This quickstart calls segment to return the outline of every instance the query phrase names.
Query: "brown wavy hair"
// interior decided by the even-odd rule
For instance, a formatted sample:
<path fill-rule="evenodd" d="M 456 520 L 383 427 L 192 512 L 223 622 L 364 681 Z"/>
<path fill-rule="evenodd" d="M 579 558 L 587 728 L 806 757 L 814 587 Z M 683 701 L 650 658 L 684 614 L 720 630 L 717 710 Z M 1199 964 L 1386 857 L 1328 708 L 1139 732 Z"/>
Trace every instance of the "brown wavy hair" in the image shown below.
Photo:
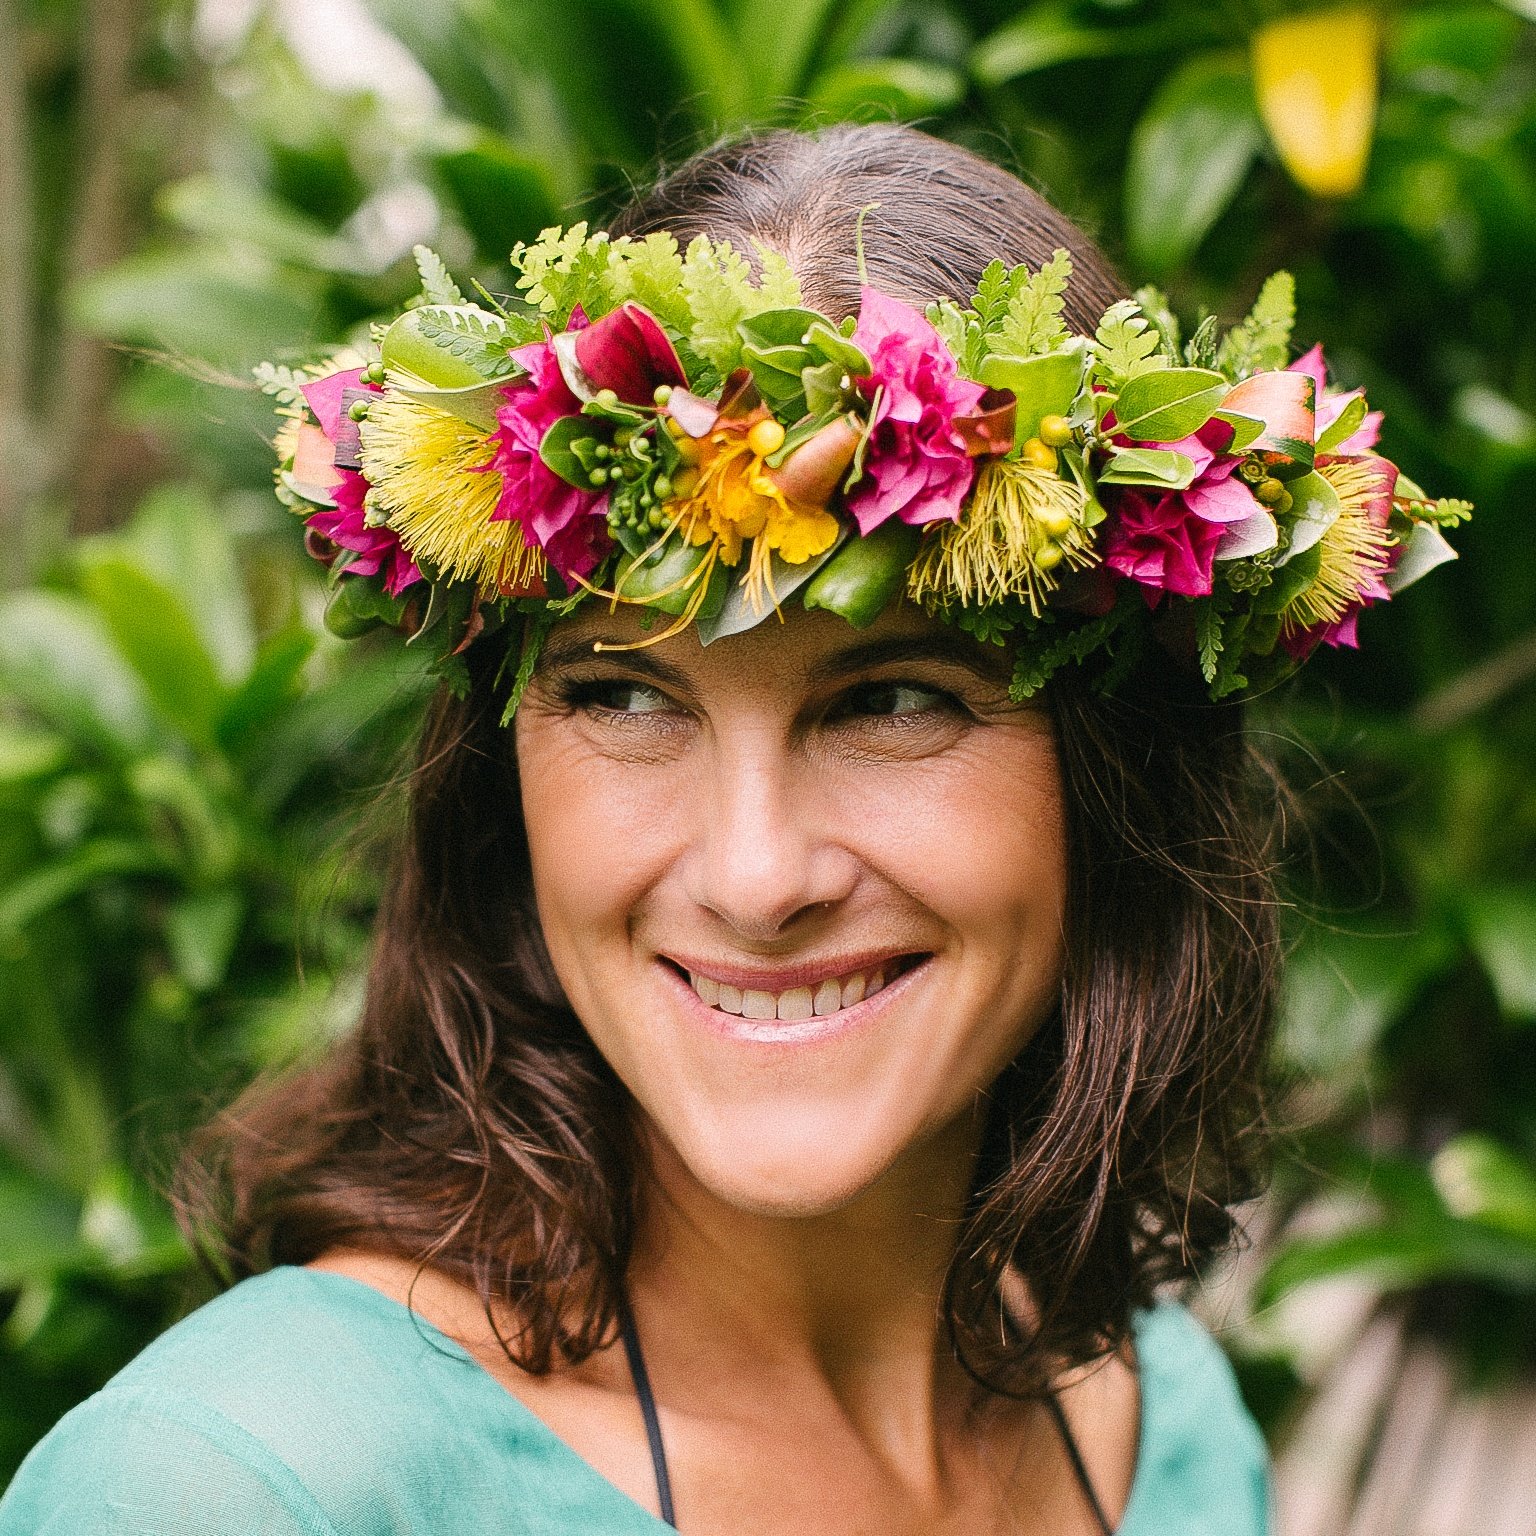
<path fill-rule="evenodd" d="M 1050 686 L 1066 802 L 1069 874 L 1064 975 L 1057 1009 L 997 1083 L 944 1298 L 943 1321 L 960 1360 L 997 1391 L 1037 1391 L 1055 1365 L 1090 1360 L 1124 1339 L 1131 1312 L 1164 1283 L 1187 1276 L 1233 1237 L 1231 1205 L 1257 1191 L 1265 1147 L 1259 1075 L 1274 1006 L 1278 954 L 1271 854 L 1275 788 L 1256 768 L 1237 703 L 1212 704 L 1181 665 L 1149 653 L 1114 698 L 1069 671 Z M 180 1208 L 194 1240 L 228 1278 L 311 1259 L 335 1244 L 376 1248 L 454 1273 L 519 1324 L 505 1346 L 520 1367 L 539 1373 L 582 1359 L 611 1337 L 635 1229 L 638 1172 L 628 1097 L 560 993 L 536 918 L 511 732 L 501 728 L 496 656 L 483 644 L 470 657 L 476 685 L 465 702 L 442 695 L 429 712 L 409 786 L 409 818 L 378 924 L 361 1023 L 320 1061 L 252 1088 L 196 1140 L 183 1166 Z M 969 293 L 988 258 L 1037 264 L 1062 245 L 1075 257 L 1068 321 L 1084 331 L 1123 290 L 1102 256 L 1065 218 L 1016 179 L 965 150 L 900 126 L 864 126 L 738 138 L 693 157 L 629 207 L 611 228 L 762 242 L 791 258 L 810 304 L 842 316 L 858 306 L 855 225 L 861 213 L 869 281 L 912 302 Z M 1027 1281 L 1035 1312 L 1028 1334 L 997 1327 L 1008 1276 Z"/>

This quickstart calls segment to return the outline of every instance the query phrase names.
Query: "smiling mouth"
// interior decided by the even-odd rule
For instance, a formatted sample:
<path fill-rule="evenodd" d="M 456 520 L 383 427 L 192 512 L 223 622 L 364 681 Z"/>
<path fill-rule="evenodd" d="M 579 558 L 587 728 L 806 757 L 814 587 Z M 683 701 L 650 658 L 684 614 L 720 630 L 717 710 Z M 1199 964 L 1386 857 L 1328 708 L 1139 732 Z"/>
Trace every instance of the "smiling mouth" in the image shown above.
<path fill-rule="evenodd" d="M 826 978 L 813 985 L 801 985 L 779 991 L 740 988 L 668 961 L 672 969 L 685 978 L 701 1001 L 716 1011 L 757 1021 L 799 1021 L 831 1017 L 876 995 L 892 982 L 930 957 L 924 953 L 892 957 L 878 965 Z"/>

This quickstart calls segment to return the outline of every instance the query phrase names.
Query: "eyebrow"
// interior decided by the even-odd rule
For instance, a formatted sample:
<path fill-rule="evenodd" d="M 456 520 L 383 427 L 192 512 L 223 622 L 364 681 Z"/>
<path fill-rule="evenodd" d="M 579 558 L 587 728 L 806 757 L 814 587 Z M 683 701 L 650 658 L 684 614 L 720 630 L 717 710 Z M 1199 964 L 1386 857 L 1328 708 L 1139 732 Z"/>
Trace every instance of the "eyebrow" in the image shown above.
<path fill-rule="evenodd" d="M 896 636 L 850 646 L 818 661 L 807 672 L 812 682 L 829 681 L 883 665 L 917 662 L 936 662 L 960 666 L 988 683 L 997 681 L 1001 671 L 996 659 L 982 650 L 972 638 L 962 634 L 942 632 L 936 634 Z"/>
<path fill-rule="evenodd" d="M 998 682 L 1002 670 L 999 659 L 985 652 L 967 635 L 942 632 L 924 635 L 901 635 L 855 644 L 816 661 L 807 671 L 807 681 L 815 684 L 833 681 L 884 665 L 923 662 L 958 665 L 986 682 Z M 686 672 L 659 658 L 647 648 L 600 652 L 603 658 L 676 689 L 687 685 Z M 549 640 L 539 659 L 539 670 L 553 670 L 594 660 L 594 643 L 619 644 L 616 638 L 601 633 L 579 639 Z"/>

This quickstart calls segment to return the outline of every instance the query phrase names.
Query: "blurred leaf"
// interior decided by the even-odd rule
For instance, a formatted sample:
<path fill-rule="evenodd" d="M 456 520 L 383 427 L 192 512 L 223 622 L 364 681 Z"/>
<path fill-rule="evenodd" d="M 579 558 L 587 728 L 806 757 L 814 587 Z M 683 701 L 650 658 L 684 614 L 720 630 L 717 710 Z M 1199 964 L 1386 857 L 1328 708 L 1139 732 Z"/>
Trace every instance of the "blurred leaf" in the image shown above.
<path fill-rule="evenodd" d="M 540 229 L 561 221 L 561 204 L 546 164 L 486 130 L 468 130 L 453 136 L 456 145 L 437 154 L 434 161 L 442 182 L 484 258 L 503 263 L 516 243 L 534 239 Z"/>
<path fill-rule="evenodd" d="M 1345 933 L 1314 926 L 1290 961 L 1284 982 L 1279 1054 L 1290 1066 L 1326 1080 L 1359 1061 L 1370 1051 L 1428 978 L 1454 957 L 1454 945 L 1444 933 Z"/>
<path fill-rule="evenodd" d="M 78 1234 L 79 1202 L 59 1187 L 17 1165 L 0 1152 L 0 1286 L 13 1286 L 24 1280 L 46 1276 L 80 1255 Z"/>
<path fill-rule="evenodd" d="M 173 966 L 189 987 L 196 992 L 208 991 L 223 981 L 238 938 L 245 905 L 238 890 L 226 889 L 189 894 L 169 907 L 166 922 L 166 936 Z"/>
<path fill-rule="evenodd" d="M 1432 1158 L 1431 1171 L 1437 1188 L 1447 1208 L 1457 1216 L 1491 1225 L 1536 1243 L 1536 1169 L 1487 1135 L 1467 1133 L 1452 1139 Z"/>
<path fill-rule="evenodd" d="M 58 735 L 30 728 L 0 724 L 0 788 L 52 775 L 69 761 L 68 744 Z"/>
<path fill-rule="evenodd" d="M 138 674 L 160 714 L 192 744 L 207 748 L 213 744 L 215 724 L 227 695 L 213 661 L 183 603 L 173 591 L 139 567 L 94 548 L 86 548 L 80 582 L 106 622 L 123 656 Z"/>
<path fill-rule="evenodd" d="M 87 330 L 118 341 L 143 345 L 195 363 L 245 369 L 266 357 L 287 355 L 318 330 L 318 301 L 314 284 L 289 271 L 286 275 L 257 263 L 241 263 L 212 251 L 141 253 L 79 283 L 71 292 L 71 307 L 77 323 Z"/>
<path fill-rule="evenodd" d="M 249 602 L 232 543 L 225 529 L 224 513 L 201 488 L 186 484 L 167 484 L 152 490 L 137 511 L 121 541 L 148 573 L 178 595 L 208 654 L 212 657 L 225 684 L 232 685 L 243 680 L 254 664 L 255 640 Z"/>
<path fill-rule="evenodd" d="M 1302 187 L 1320 197 L 1345 197 L 1358 191 L 1364 178 L 1376 114 L 1378 90 L 1377 57 L 1380 45 L 1380 19 L 1364 6 L 1282 17 L 1259 28 L 1252 40 L 1254 87 L 1260 113 L 1287 170 Z"/>
<path fill-rule="evenodd" d="M 166 873 L 165 859 L 146 842 L 116 838 L 101 838 L 90 841 L 65 856 L 37 868 L 28 875 L 0 891 L 0 943 L 13 943 L 26 925 L 45 912 L 93 887 L 97 882 L 112 876 Z"/>
<path fill-rule="evenodd" d="M 322 271 L 356 271 L 356 255 L 315 220 L 252 186 L 205 173 L 188 177 L 162 188 L 156 201 L 161 214 L 184 229 L 216 241 L 251 246 L 275 259 Z"/>
<path fill-rule="evenodd" d="M 1107 24 L 1090 28 L 1073 20 L 1073 7 L 1047 2 L 1029 6 L 1014 20 L 978 43 L 971 57 L 971 69 L 982 85 L 996 87 L 1023 76 L 1060 65 L 1084 60 L 1192 49 L 1210 36 L 1210 24 L 1204 15 L 1185 14 L 1172 24 L 1134 26 Z"/>
<path fill-rule="evenodd" d="M 948 110 L 963 98 L 965 86 L 960 72 L 938 64 L 895 58 L 855 60 L 837 65 L 820 76 L 809 89 L 808 98 L 814 111 L 839 120 L 850 121 L 916 117 Z"/>
<path fill-rule="evenodd" d="M 1125 181 L 1127 235 L 1135 259 L 1153 273 L 1164 274 L 1184 264 L 1238 191 L 1262 143 L 1262 131 L 1255 108 L 1250 77 L 1241 65 L 1222 57 L 1195 58 L 1167 79 L 1139 121 L 1132 137 Z"/>
<path fill-rule="evenodd" d="M 97 613 L 80 599 L 46 591 L 26 591 L 0 597 L 0 679 L 19 701 L 75 741 L 120 757 L 151 748 L 157 738 L 144 688 L 113 645 Z"/>
<path fill-rule="evenodd" d="M 1469 940 L 1492 983 L 1502 1010 L 1513 1019 L 1536 1020 L 1536 891 L 1520 887 L 1486 887 L 1468 894 L 1465 911 Z"/>
<path fill-rule="evenodd" d="M 248 676 L 231 697 L 217 728 L 219 743 L 229 749 L 238 748 L 252 732 L 257 732 L 300 695 L 302 670 L 315 648 L 316 638 L 307 628 L 291 627 L 271 635 L 263 642 Z"/>

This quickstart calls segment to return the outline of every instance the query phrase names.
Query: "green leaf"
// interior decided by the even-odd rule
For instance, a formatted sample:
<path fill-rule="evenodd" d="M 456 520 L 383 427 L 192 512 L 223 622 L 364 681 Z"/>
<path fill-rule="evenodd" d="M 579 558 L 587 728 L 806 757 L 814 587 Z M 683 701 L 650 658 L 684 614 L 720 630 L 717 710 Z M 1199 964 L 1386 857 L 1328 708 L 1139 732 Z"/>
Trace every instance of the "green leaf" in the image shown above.
<path fill-rule="evenodd" d="M 540 457 L 546 466 L 565 481 L 584 490 L 591 489 L 590 471 L 573 445 L 581 440 L 593 438 L 595 434 L 591 420 L 582 414 L 557 418 L 545 432 L 540 444 Z"/>
<path fill-rule="evenodd" d="M 1133 440 L 1163 443 L 1178 441 L 1198 431 L 1210 420 L 1230 386 L 1220 373 L 1196 368 L 1168 368 L 1132 377 L 1123 386 L 1115 402 L 1116 430 Z"/>
<path fill-rule="evenodd" d="M 580 306 L 591 320 L 601 317 L 617 305 L 614 269 L 620 263 L 605 232 L 590 233 L 584 220 L 564 230 L 555 225 L 545 229 L 532 244 L 515 246 L 509 260 L 517 275 L 516 284 L 536 308 L 550 316 L 556 329 L 564 329 L 574 308 Z"/>
<path fill-rule="evenodd" d="M 1360 427 L 1367 412 L 1367 402 L 1362 394 L 1356 394 L 1346 404 L 1332 425 L 1319 435 L 1315 450 L 1317 454 L 1331 453 Z"/>
<path fill-rule="evenodd" d="M 68 855 L 55 859 L 0 890 L 0 943 L 13 944 L 30 922 L 110 878 L 121 876 L 166 875 L 169 871 L 165 856 L 146 841 L 121 838 L 96 838 L 82 844 Z"/>
<path fill-rule="evenodd" d="M 1127 235 L 1134 262 L 1151 271 L 1164 274 L 1184 264 L 1234 197 L 1264 141 L 1248 71 L 1243 63 L 1209 55 L 1194 58 L 1166 79 L 1132 133 L 1125 185 Z"/>
<path fill-rule="evenodd" d="M 424 244 L 416 244 L 412 250 L 420 278 L 422 295 L 428 305 L 463 305 L 466 301 L 462 292 L 452 278 L 440 256 Z"/>
<path fill-rule="evenodd" d="M 1118 390 L 1128 381 L 1144 373 L 1168 367 L 1168 359 L 1160 351 L 1160 334 L 1141 312 L 1135 300 L 1125 299 L 1116 302 L 1106 311 L 1097 328 L 1094 343 L 1095 360 L 1094 381 L 1109 390 Z"/>
<path fill-rule="evenodd" d="M 140 567 L 120 558 L 85 550 L 81 586 L 104 619 L 122 656 L 134 668 L 159 714 L 191 744 L 205 748 L 213 746 L 215 724 L 227 703 L 228 692 L 195 624 L 177 594 Z"/>
<path fill-rule="evenodd" d="M 1311 550 L 1342 513 L 1342 506 L 1334 486 L 1314 470 L 1287 482 L 1287 488 L 1293 498 L 1293 506 L 1289 518 L 1290 543 L 1279 565 L 1287 565 L 1299 555 Z"/>
<path fill-rule="evenodd" d="M 1290 341 L 1295 315 L 1295 284 L 1290 272 L 1278 271 L 1266 279 L 1250 313 L 1230 331 L 1218 351 L 1216 366 L 1230 378 L 1242 378 L 1257 372 L 1282 369 L 1288 365 Z"/>
<path fill-rule="evenodd" d="M 295 626 L 274 633 L 261 645 L 251 671 L 231 696 L 217 727 L 219 743 L 227 748 L 237 749 L 254 734 L 261 731 L 302 692 L 302 670 L 315 648 L 316 636 L 306 628 Z"/>
<path fill-rule="evenodd" d="M 159 739 L 144 686 L 114 646 L 98 613 L 79 598 L 46 591 L 24 591 L 0 597 L 0 677 L 14 698 L 73 741 L 122 758 L 152 749 Z"/>
<path fill-rule="evenodd" d="M 188 231 L 216 241 L 257 248 L 275 259 L 323 271 L 351 273 L 361 270 L 358 251 L 334 236 L 318 221 L 247 183 L 202 173 L 166 185 L 154 198 L 161 215 Z"/>
<path fill-rule="evenodd" d="M 1086 360 L 1082 353 L 1062 351 L 1029 357 L 1016 357 L 993 354 L 984 360 L 978 373 L 978 381 L 994 388 L 1013 390 L 1016 397 L 1015 440 L 1021 443 L 1037 435 L 1041 418 L 1048 414 L 1066 414 L 1074 403 L 1082 386 Z"/>
<path fill-rule="evenodd" d="M 484 259 L 500 263 L 518 241 L 558 219 L 561 200 L 553 185 L 548 165 L 490 130 L 463 128 L 451 134 L 451 145 L 433 158 L 440 179 Z M 457 303 L 462 300 L 432 298 L 431 302 Z M 453 287 L 450 281 L 440 292 Z"/>
<path fill-rule="evenodd" d="M 1057 249 L 1045 263 L 1013 284 L 1002 321 L 988 341 L 990 350 L 1018 357 L 1047 353 L 1059 348 L 1071 334 L 1062 316 L 1073 264 L 1065 249 Z"/>
<path fill-rule="evenodd" d="M 958 70 L 934 61 L 886 57 L 854 59 L 833 66 L 815 79 L 806 96 L 815 120 L 866 122 L 921 117 L 946 112 L 958 105 L 965 95 L 965 80 Z"/>
<path fill-rule="evenodd" d="M 1414 934 L 1397 931 L 1339 933 L 1319 927 L 1309 930 L 1288 964 L 1282 998 L 1282 1023 L 1277 1043 L 1281 1060 L 1289 1067 L 1322 1080 L 1358 1068 L 1380 1037 L 1414 999 L 1426 981 L 1454 959 L 1455 948 L 1443 933 Z"/>
<path fill-rule="evenodd" d="M 253 664 L 256 646 L 251 606 L 227 526 L 230 514 L 198 486 L 173 484 L 157 487 L 146 496 L 123 535 L 102 541 L 102 549 L 121 548 L 129 558 L 177 595 L 226 686 L 242 681 Z"/>
<path fill-rule="evenodd" d="M 189 988 L 196 992 L 209 992 L 224 980 L 245 913 L 245 900 L 239 889 L 229 888 L 187 894 L 169 907 L 166 917 L 166 940 L 173 967 Z"/>
<path fill-rule="evenodd" d="M 1492 1226 L 1536 1243 L 1536 1171 L 1529 1162 L 1490 1137 L 1476 1133 L 1463 1133 L 1445 1144 L 1430 1162 L 1432 1178 L 1447 1208 L 1459 1217 Z"/>
<path fill-rule="evenodd" d="M 46 1277 L 80 1258 L 81 1245 L 78 1233 L 80 1201 L 73 1193 L 21 1166 L 13 1159 L 0 1153 L 0 1286 L 13 1287 L 26 1280 Z"/>
<path fill-rule="evenodd" d="M 1100 483 L 1157 487 L 1165 490 L 1182 489 L 1192 484 L 1196 474 L 1195 464 L 1188 456 L 1176 450 L 1160 448 L 1134 448 L 1116 450 L 1098 476 Z"/>
<path fill-rule="evenodd" d="M 1153 56 L 1162 51 L 1187 53 L 1204 41 L 1214 28 L 1201 11 L 1181 10 L 1172 22 L 1138 26 L 1116 19 L 1112 25 L 1089 27 L 1077 21 L 1075 8 L 1056 0 L 1042 0 L 1023 9 L 1017 17 L 980 42 L 971 55 L 971 70 L 983 86 L 995 87 L 1021 77 L 1066 64 L 1119 56 Z"/>
<path fill-rule="evenodd" d="M 1465 902 L 1465 920 L 1469 941 L 1492 984 L 1503 1012 L 1513 1019 L 1536 1020 L 1536 893 L 1521 887 L 1485 887 L 1470 893 Z"/>

